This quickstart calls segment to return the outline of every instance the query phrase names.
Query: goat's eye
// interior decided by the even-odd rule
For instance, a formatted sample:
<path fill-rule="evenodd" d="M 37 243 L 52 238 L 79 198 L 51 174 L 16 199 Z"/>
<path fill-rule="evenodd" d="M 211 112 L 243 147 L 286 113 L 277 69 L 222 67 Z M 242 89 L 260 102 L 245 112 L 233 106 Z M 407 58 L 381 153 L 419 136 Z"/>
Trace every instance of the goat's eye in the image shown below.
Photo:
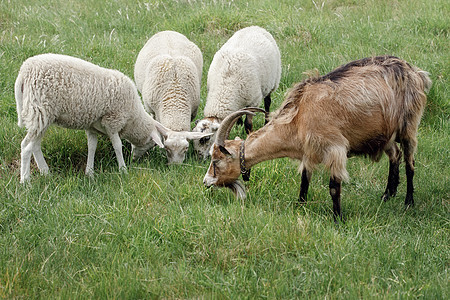
<path fill-rule="evenodd" d="M 213 176 L 216 177 L 216 171 L 217 165 L 217 161 L 212 161 L 213 171 Z"/>

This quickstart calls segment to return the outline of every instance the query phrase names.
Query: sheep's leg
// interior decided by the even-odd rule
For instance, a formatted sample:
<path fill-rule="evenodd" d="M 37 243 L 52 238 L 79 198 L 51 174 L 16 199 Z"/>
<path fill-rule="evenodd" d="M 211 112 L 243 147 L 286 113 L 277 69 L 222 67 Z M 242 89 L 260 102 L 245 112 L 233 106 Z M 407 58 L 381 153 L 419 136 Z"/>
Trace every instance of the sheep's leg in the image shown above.
<path fill-rule="evenodd" d="M 305 168 L 302 170 L 301 181 L 300 194 L 299 199 L 299 203 L 306 203 L 307 201 L 307 195 L 312 172 L 307 170 Z"/>
<path fill-rule="evenodd" d="M 119 170 L 124 172 L 125 173 L 127 172 L 125 162 L 123 157 L 122 148 L 122 143 L 118 133 L 116 132 L 114 133 L 110 133 L 109 136 L 113 146 L 118 162 Z"/>
<path fill-rule="evenodd" d="M 266 113 L 265 124 L 269 123 L 268 122 L 268 118 L 267 117 L 270 111 L 271 99 L 271 94 L 269 93 L 264 99 L 264 105 Z"/>
<path fill-rule="evenodd" d="M 335 177 L 330 177 L 329 190 L 331 197 L 333 201 L 333 215 L 335 223 L 337 223 L 338 219 L 342 222 L 342 218 L 340 204 L 341 183 L 341 181 L 334 178 Z"/>
<path fill-rule="evenodd" d="M 387 201 L 391 196 L 395 196 L 397 192 L 397 188 L 399 183 L 399 168 L 401 156 L 401 152 L 394 142 L 393 146 L 385 151 L 389 158 L 389 172 L 387 186 L 382 198 L 383 201 Z"/>
<path fill-rule="evenodd" d="M 252 120 L 253 116 L 251 115 L 246 115 L 244 123 L 245 132 L 248 134 L 251 132 L 252 132 L 253 128 Z"/>
<path fill-rule="evenodd" d="M 41 174 L 46 176 L 49 172 L 49 168 L 44 158 L 41 147 L 41 143 L 43 135 L 43 133 L 42 133 L 38 135 L 33 144 L 33 156 L 39 169 Z"/>
<path fill-rule="evenodd" d="M 21 165 L 20 178 L 20 182 L 23 183 L 29 180 L 30 176 L 30 170 L 31 156 L 33 152 L 33 145 L 34 141 L 32 137 L 33 136 L 29 131 L 23 140 L 22 139 L 21 146 Z"/>
<path fill-rule="evenodd" d="M 92 131 L 88 130 L 86 130 L 87 139 L 88 147 L 88 155 L 86 168 L 85 173 L 88 176 L 93 176 L 94 174 L 94 162 L 96 149 L 98 141 L 98 138 L 96 133 Z"/>
<path fill-rule="evenodd" d="M 406 171 L 407 189 L 405 201 L 405 207 L 409 207 L 414 205 L 413 192 L 414 192 L 413 181 L 415 167 L 414 154 L 416 143 L 413 141 L 408 141 L 404 140 L 402 143 L 404 152 L 405 168 Z"/>

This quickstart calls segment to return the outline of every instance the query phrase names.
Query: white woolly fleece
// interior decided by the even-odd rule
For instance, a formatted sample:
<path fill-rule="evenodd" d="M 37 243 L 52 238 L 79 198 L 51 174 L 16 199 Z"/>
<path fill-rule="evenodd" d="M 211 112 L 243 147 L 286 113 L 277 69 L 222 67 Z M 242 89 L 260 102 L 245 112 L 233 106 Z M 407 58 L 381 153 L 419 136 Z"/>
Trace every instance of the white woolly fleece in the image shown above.
<path fill-rule="evenodd" d="M 237 31 L 219 50 L 214 57 L 209 70 L 207 83 L 208 93 L 204 113 L 204 117 L 216 117 L 220 119 L 224 118 L 229 114 L 242 108 L 252 106 L 259 106 L 263 98 L 273 91 L 277 89 L 281 76 L 281 61 L 280 52 L 276 43 L 271 34 L 261 27 L 256 26 L 252 26 Z"/>
<path fill-rule="evenodd" d="M 135 66 L 135 78 L 138 89 L 141 91 L 145 107 L 150 112 L 154 113 L 156 120 L 160 121 L 165 127 L 175 131 L 190 131 L 190 121 L 196 116 L 198 107 L 200 103 L 200 90 L 203 62 L 202 54 L 199 48 L 183 35 L 177 32 L 169 31 L 164 31 L 155 34 L 149 39 L 140 52 L 137 58 Z"/>

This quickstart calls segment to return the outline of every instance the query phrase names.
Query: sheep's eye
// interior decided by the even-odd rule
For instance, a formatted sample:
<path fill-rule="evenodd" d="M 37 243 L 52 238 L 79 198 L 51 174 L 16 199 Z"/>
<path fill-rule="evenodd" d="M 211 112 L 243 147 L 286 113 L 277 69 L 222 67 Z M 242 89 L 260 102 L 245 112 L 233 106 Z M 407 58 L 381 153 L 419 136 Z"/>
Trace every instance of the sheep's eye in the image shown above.
<path fill-rule="evenodd" d="M 210 136 L 206 136 L 208 137 L 204 137 L 199 140 L 200 145 L 201 144 L 204 144 L 208 141 L 210 140 Z"/>

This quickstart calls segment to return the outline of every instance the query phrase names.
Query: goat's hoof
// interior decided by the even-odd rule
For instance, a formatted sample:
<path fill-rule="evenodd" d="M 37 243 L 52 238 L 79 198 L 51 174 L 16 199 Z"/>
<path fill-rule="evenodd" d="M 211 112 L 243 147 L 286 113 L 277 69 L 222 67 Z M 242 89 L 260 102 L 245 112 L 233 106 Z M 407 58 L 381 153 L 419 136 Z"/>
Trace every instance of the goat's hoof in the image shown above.
<path fill-rule="evenodd" d="M 388 201 L 390 197 L 389 193 L 384 193 L 381 198 L 382 201 L 387 202 Z"/>
<path fill-rule="evenodd" d="M 409 209 L 414 207 L 414 202 L 410 202 L 412 203 L 405 203 L 404 208 L 405 211 L 409 210 Z"/>
<path fill-rule="evenodd" d="M 345 221 L 342 215 L 337 216 L 339 217 L 333 216 L 335 225 L 338 226 L 342 224 L 345 224 Z"/>

